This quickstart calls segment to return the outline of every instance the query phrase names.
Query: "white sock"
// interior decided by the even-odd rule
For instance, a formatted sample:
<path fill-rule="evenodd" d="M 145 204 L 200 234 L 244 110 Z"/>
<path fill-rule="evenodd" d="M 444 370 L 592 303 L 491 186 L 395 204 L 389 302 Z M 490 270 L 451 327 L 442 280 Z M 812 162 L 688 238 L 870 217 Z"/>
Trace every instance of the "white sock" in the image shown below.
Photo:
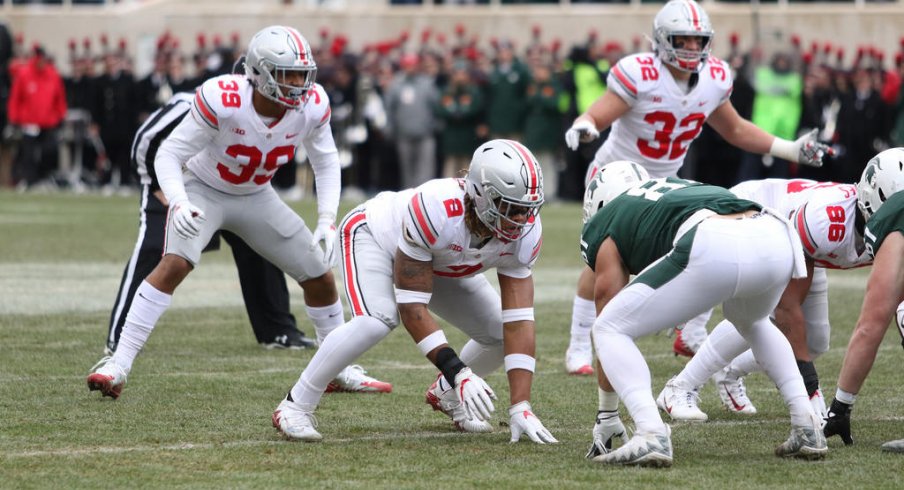
<path fill-rule="evenodd" d="M 640 351 L 630 337 L 599 325 L 594 325 L 595 346 L 598 358 L 618 396 L 622 401 L 635 423 L 637 432 L 652 433 L 663 433 L 667 430 L 660 415 L 651 391 L 651 378 L 649 369 Z"/>
<path fill-rule="evenodd" d="M 700 387 L 715 373 L 729 364 L 729 361 L 748 348 L 747 342 L 738 332 L 730 322 L 724 320 L 716 326 L 681 372 L 675 378 L 691 387 Z"/>
<path fill-rule="evenodd" d="M 619 400 L 617 393 L 606 391 L 599 387 L 598 388 L 598 410 L 610 412 L 618 410 Z"/>
<path fill-rule="evenodd" d="M 481 344 L 472 339 L 466 343 L 459 354 L 459 357 L 463 363 L 471 369 L 474 373 L 483 378 L 499 369 L 504 364 L 504 346 L 501 340 L 498 344 L 488 345 Z"/>
<path fill-rule="evenodd" d="M 338 300 L 334 304 L 323 307 L 311 307 L 306 305 L 305 308 L 308 316 L 314 325 L 318 344 L 322 345 L 327 335 L 345 323 L 343 310 L 341 302 Z"/>
<path fill-rule="evenodd" d="M 811 426 L 814 414 L 813 408 L 809 401 L 804 383 L 796 363 L 791 346 L 785 337 L 769 319 L 764 318 L 755 322 L 749 329 L 740 330 L 748 341 L 755 358 L 779 390 L 790 412 L 792 425 L 801 426 Z"/>
<path fill-rule="evenodd" d="M 752 351 L 748 349 L 748 350 L 732 360 L 729 366 L 729 374 L 734 377 L 740 378 L 756 372 L 762 371 L 761 367 L 755 358 Z"/>
<path fill-rule="evenodd" d="M 327 386 L 343 369 L 389 334 L 392 330 L 385 324 L 376 318 L 365 316 L 358 316 L 333 331 L 324 339 L 311 360 L 290 392 L 293 400 L 305 410 L 313 411 L 317 406 Z"/>
<path fill-rule="evenodd" d="M 579 347 L 590 348 L 591 344 L 591 333 L 593 324 L 596 318 L 596 307 L 594 301 L 585 299 L 575 295 L 573 302 L 572 318 L 571 325 L 571 336 L 570 345 L 574 347 Z"/>
<path fill-rule="evenodd" d="M 172 296 L 156 289 L 146 281 L 142 281 L 137 289 L 121 333 L 118 345 L 113 357 L 114 362 L 122 368 L 126 373 L 130 371 L 135 358 L 146 343 L 151 333 L 160 317 L 170 305 Z"/>

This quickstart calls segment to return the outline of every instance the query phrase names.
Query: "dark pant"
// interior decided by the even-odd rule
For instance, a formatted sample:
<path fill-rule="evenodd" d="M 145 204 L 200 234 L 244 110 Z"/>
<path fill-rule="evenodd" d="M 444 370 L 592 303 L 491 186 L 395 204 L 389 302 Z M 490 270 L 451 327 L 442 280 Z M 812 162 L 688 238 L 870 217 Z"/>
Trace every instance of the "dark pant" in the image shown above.
<path fill-rule="evenodd" d="M 43 129 L 35 136 L 24 135 L 20 143 L 14 171 L 14 178 L 18 181 L 23 181 L 28 185 L 32 185 L 43 179 L 49 177 L 58 167 L 58 150 L 57 133 L 55 129 Z"/>
<path fill-rule="evenodd" d="M 231 245 L 239 277 L 246 308 L 257 342 L 270 342 L 276 337 L 297 329 L 296 320 L 290 311 L 288 290 L 283 272 L 252 250 L 247 244 L 234 234 L 223 231 L 223 238 Z M 167 209 L 153 194 L 146 185 L 142 189 L 141 220 L 143 224 L 133 253 L 125 268 L 108 327 L 107 346 L 114 351 L 138 286 L 158 264 L 162 258 Z"/>

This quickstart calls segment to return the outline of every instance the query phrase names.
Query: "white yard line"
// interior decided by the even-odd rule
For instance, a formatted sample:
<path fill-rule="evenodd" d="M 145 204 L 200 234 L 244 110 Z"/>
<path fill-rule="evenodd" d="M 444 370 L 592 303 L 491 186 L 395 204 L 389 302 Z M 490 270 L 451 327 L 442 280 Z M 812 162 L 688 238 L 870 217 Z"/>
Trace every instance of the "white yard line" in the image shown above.
<path fill-rule="evenodd" d="M 123 264 L 94 262 L 86 263 L 42 263 L 0 263 L 0 315 L 37 315 L 73 312 L 109 312 L 121 278 Z M 172 308 L 242 306 L 243 302 L 236 271 L 232 262 L 206 260 L 189 277 L 174 296 Z M 539 304 L 564 301 L 571 302 L 580 268 L 541 268 L 535 270 L 535 298 Z M 857 291 L 863 291 L 867 277 L 863 272 L 831 273 L 829 279 L 830 288 Z M 303 303 L 301 288 L 289 284 L 293 307 L 300 308 Z M 488 274 L 488 278 L 495 284 L 495 274 Z"/>

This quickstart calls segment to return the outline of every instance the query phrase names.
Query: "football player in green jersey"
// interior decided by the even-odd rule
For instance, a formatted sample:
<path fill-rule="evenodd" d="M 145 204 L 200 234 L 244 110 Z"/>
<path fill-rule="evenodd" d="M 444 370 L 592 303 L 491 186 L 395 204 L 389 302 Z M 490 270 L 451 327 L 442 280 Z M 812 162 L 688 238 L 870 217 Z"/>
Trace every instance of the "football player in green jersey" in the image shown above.
<path fill-rule="evenodd" d="M 860 315 L 849 343 L 838 380 L 837 390 L 829 411 L 824 430 L 825 436 L 839 435 L 846 446 L 853 443 L 850 426 L 850 413 L 855 400 L 872 366 L 893 314 L 900 329 L 904 312 L 904 223 L 904 174 L 904 148 L 893 148 L 882 152 L 868 162 L 858 184 L 858 206 L 867 221 L 864 235 L 867 251 L 873 258 L 873 267 L 869 276 Z M 904 453 L 904 440 L 887 442 L 882 449 Z"/>
<path fill-rule="evenodd" d="M 627 443 L 612 452 L 595 442 L 595 462 L 619 465 L 670 466 L 673 458 L 669 429 L 660 416 L 652 393 L 650 371 L 634 340 L 679 324 L 720 303 L 724 313 L 748 342 L 790 408 L 792 427 L 790 438 L 776 448 L 775 455 L 819 459 L 826 455 L 827 446 L 786 338 L 768 319 L 790 279 L 807 275 L 800 240 L 787 220 L 751 201 L 740 199 L 725 189 L 676 178 L 660 178 L 628 184 L 612 182 L 624 191 L 601 192 L 602 199 L 615 195 L 607 203 L 603 201 L 584 227 L 581 239 L 581 255 L 594 273 L 595 301 L 599 314 L 593 325 L 593 342 L 605 375 L 635 421 L 636 433 Z"/>

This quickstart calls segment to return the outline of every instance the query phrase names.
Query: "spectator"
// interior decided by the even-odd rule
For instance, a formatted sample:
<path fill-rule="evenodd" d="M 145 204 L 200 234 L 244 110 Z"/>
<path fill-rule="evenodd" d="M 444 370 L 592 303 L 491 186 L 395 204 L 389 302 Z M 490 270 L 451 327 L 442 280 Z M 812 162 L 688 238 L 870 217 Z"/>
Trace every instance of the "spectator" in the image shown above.
<path fill-rule="evenodd" d="M 888 132 L 886 114 L 887 108 L 873 84 L 871 69 L 858 68 L 853 71 L 850 90 L 842 98 L 838 117 L 837 138 L 839 149 L 838 164 L 833 180 L 840 182 L 857 182 L 867 162 L 877 153 L 888 148 Z"/>
<path fill-rule="evenodd" d="M 123 59 L 117 54 L 109 52 L 104 55 L 104 72 L 97 80 L 97 96 L 92 113 L 95 125 L 92 129 L 101 139 L 106 158 L 99 158 L 97 162 L 104 167 L 98 169 L 100 176 L 100 183 L 111 189 L 118 187 L 124 190 L 136 187 L 136 178 L 130 162 L 131 142 L 137 128 L 139 103 L 134 96 L 135 81 L 133 76 L 123 70 Z"/>
<path fill-rule="evenodd" d="M 545 198 L 547 202 L 556 200 L 558 196 L 559 173 L 562 167 L 559 151 L 562 139 L 561 132 L 556 130 L 562 125 L 562 115 L 559 109 L 559 100 L 562 90 L 557 80 L 552 77 L 552 71 L 546 63 L 538 62 L 532 68 L 532 75 L 526 91 L 526 109 L 524 128 L 524 144 L 532 149 L 541 165 L 544 179 Z"/>
<path fill-rule="evenodd" d="M 461 172 L 468 167 L 473 151 L 479 144 L 478 127 L 483 123 L 485 104 L 481 89 L 472 80 L 469 64 L 463 60 L 457 60 L 453 65 L 448 84 L 443 92 L 437 107 L 437 116 L 446 123 L 442 136 L 442 143 L 445 157 L 441 176 L 444 178 L 461 177 Z"/>
<path fill-rule="evenodd" d="M 512 44 L 506 40 L 499 43 L 496 62 L 490 74 L 488 86 L 488 112 L 487 117 L 491 139 L 502 138 L 520 141 L 522 132 L 524 128 L 524 117 L 526 109 L 525 97 L 529 76 L 526 66 L 515 57 Z"/>
<path fill-rule="evenodd" d="M 435 173 L 435 153 L 436 143 L 433 133 L 436 122 L 433 109 L 440 96 L 433 80 L 420 72 L 420 60 L 416 54 L 404 54 L 400 62 L 402 73 L 394 78 L 388 89 L 386 96 L 386 107 L 388 122 L 388 131 L 395 143 L 398 153 L 402 188 L 413 188 L 433 178 Z"/>
<path fill-rule="evenodd" d="M 26 65 L 18 70 L 13 81 L 7 108 L 10 123 L 21 128 L 22 138 L 15 164 L 14 177 L 17 181 L 20 189 L 25 189 L 48 177 L 56 169 L 58 162 L 58 129 L 66 113 L 66 97 L 62 79 L 42 47 L 36 45 L 32 57 Z"/>

